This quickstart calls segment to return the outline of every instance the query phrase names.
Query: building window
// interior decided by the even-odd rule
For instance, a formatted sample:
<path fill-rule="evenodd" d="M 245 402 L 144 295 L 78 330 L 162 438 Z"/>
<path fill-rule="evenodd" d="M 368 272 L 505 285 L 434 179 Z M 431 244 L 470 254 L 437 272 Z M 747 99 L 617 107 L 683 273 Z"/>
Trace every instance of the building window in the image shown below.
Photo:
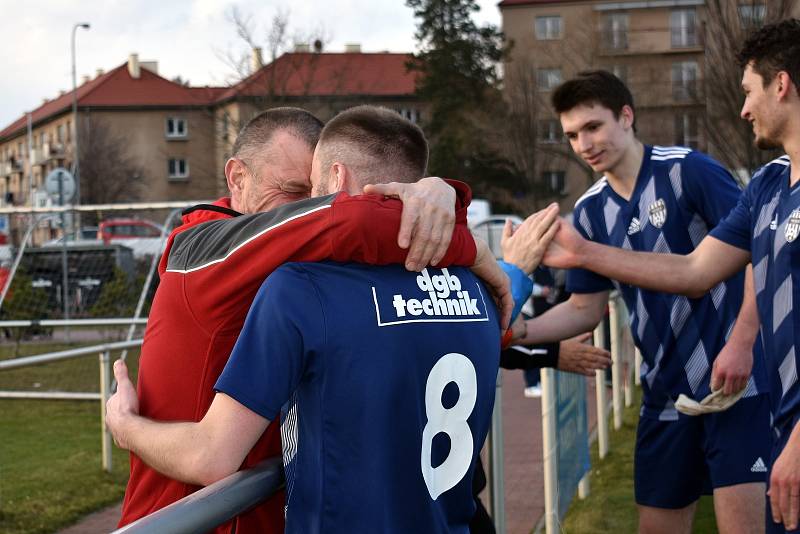
<path fill-rule="evenodd" d="M 672 91 L 674 99 L 680 101 L 694 100 L 697 99 L 698 69 L 698 63 L 695 61 L 684 61 L 682 62 L 673 63 L 672 68 Z"/>
<path fill-rule="evenodd" d="M 189 174 L 189 165 L 186 159 L 172 158 L 168 160 L 168 177 L 171 179 L 184 179 L 188 178 Z"/>
<path fill-rule="evenodd" d="M 57 127 L 56 132 L 57 143 L 62 143 L 64 140 L 64 124 L 59 124 Z"/>
<path fill-rule="evenodd" d="M 560 16 L 537 16 L 535 22 L 535 34 L 537 40 L 554 40 L 562 38 L 562 20 Z"/>
<path fill-rule="evenodd" d="M 418 109 L 412 108 L 401 108 L 396 111 L 402 116 L 402 117 L 416 124 L 420 121 L 420 113 Z"/>
<path fill-rule="evenodd" d="M 699 148 L 699 121 L 697 113 L 685 112 L 675 114 L 675 144 L 678 145 L 693 148 Z"/>
<path fill-rule="evenodd" d="M 605 15 L 603 22 L 603 42 L 604 48 L 608 49 L 623 50 L 628 48 L 628 34 L 629 18 L 626 13 L 612 13 Z"/>
<path fill-rule="evenodd" d="M 627 84 L 628 82 L 628 66 L 616 64 L 606 67 L 606 70 L 611 73 L 618 78 L 624 83 Z"/>
<path fill-rule="evenodd" d="M 548 187 L 552 193 L 560 194 L 566 194 L 566 190 L 565 171 L 547 171 L 543 171 L 542 176 L 542 180 L 546 187 Z"/>
<path fill-rule="evenodd" d="M 223 141 L 227 141 L 229 137 L 229 120 L 227 112 L 223 111 L 222 118 L 222 123 L 221 127 L 222 133 L 221 137 Z"/>
<path fill-rule="evenodd" d="M 556 119 L 539 120 L 539 140 L 544 143 L 557 143 L 561 141 L 563 137 L 563 134 L 561 128 L 560 121 Z"/>
<path fill-rule="evenodd" d="M 175 118 L 171 117 L 166 119 L 166 138 L 183 138 L 187 137 L 188 128 L 186 120 L 181 118 Z"/>
<path fill-rule="evenodd" d="M 71 141 L 72 133 L 72 125 L 71 121 L 67 121 L 66 124 L 66 141 L 69 142 Z"/>
<path fill-rule="evenodd" d="M 561 69 L 556 68 L 550 69 L 537 69 L 537 84 L 539 89 L 543 91 L 548 91 L 553 89 L 562 83 Z"/>
<path fill-rule="evenodd" d="M 766 4 L 761 4 L 751 3 L 749 4 L 743 4 L 738 6 L 738 11 L 741 24 L 744 28 L 757 28 L 763 25 L 766 14 Z"/>
<path fill-rule="evenodd" d="M 696 15 L 695 10 L 691 9 L 686 9 L 682 10 L 676 10 L 671 13 L 671 43 L 673 48 L 693 47 L 698 45 Z"/>

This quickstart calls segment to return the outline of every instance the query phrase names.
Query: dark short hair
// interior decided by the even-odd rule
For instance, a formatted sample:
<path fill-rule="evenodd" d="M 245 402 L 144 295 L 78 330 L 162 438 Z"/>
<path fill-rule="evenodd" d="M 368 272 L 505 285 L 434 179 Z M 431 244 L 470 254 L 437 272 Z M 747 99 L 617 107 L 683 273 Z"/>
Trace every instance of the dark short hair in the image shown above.
<path fill-rule="evenodd" d="M 349 154 L 368 158 L 381 166 L 367 171 L 371 176 L 376 178 L 389 172 L 398 174 L 389 177 L 396 181 L 415 181 L 423 177 L 426 171 L 428 156 L 428 144 L 423 132 L 419 127 L 396 112 L 384 107 L 362 105 L 345 110 L 329 121 L 323 129 L 319 141 L 320 151 L 327 153 L 323 157 L 323 165 L 328 166 L 332 163 L 330 151 L 337 153 L 337 147 L 346 146 Z"/>
<path fill-rule="evenodd" d="M 554 92 L 551 98 L 552 106 L 557 114 L 565 113 L 580 105 L 585 105 L 589 106 L 598 104 L 610 110 L 614 114 L 615 118 L 619 118 L 622 108 L 627 105 L 634 109 L 633 97 L 627 86 L 616 76 L 610 72 L 603 70 L 580 71 L 577 76 L 561 84 Z"/>
<path fill-rule="evenodd" d="M 795 87 L 800 91 L 800 19 L 788 19 L 780 22 L 764 26 L 748 36 L 737 56 L 740 67 L 744 68 L 752 62 L 753 70 L 761 76 L 765 85 L 771 83 L 778 71 L 786 71 Z"/>
<path fill-rule="evenodd" d="M 307 144 L 312 151 L 318 142 L 323 123 L 312 114 L 304 109 L 292 107 L 276 107 L 261 112 L 249 120 L 239 133 L 232 149 L 232 155 L 247 160 L 249 155 L 256 151 L 260 151 L 276 132 L 282 130 L 287 130 Z"/>

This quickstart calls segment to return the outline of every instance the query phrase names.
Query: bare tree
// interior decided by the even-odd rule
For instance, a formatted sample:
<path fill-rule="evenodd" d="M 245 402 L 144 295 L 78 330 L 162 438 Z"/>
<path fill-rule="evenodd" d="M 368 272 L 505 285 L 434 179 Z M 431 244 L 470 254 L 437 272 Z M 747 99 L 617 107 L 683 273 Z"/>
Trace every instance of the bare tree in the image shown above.
<path fill-rule="evenodd" d="M 104 121 L 96 116 L 88 114 L 81 118 L 80 127 L 81 132 L 80 157 L 81 204 L 99 204 L 130 201 L 138 199 L 145 178 L 144 169 L 129 156 L 124 138 L 114 133 Z"/>
<path fill-rule="evenodd" d="M 707 0 L 707 14 L 704 31 L 706 59 L 705 68 L 707 119 L 707 131 L 710 151 L 728 167 L 742 178 L 773 158 L 776 154 L 762 151 L 754 146 L 751 126 L 739 117 L 743 101 L 743 96 L 740 85 L 742 72 L 736 60 L 736 54 L 748 34 L 761 26 L 787 18 L 792 8 L 792 0 L 756 0 L 733 2 L 726 0 Z"/>

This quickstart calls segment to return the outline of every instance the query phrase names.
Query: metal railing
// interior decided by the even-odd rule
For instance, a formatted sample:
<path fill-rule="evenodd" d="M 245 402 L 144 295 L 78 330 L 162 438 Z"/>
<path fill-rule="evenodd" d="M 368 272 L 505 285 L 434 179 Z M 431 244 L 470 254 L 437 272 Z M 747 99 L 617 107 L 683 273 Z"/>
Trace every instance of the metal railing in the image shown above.
<path fill-rule="evenodd" d="M 624 406 L 631 406 L 633 399 L 634 376 L 634 368 L 637 375 L 641 360 L 641 355 L 633 349 L 632 340 L 626 335 L 627 323 L 627 311 L 620 295 L 614 292 L 609 299 L 610 353 L 611 351 L 612 398 L 610 404 L 608 399 L 605 370 L 598 370 L 595 374 L 596 414 L 596 436 L 598 444 L 598 455 L 601 460 L 607 455 L 610 447 L 608 417 L 612 411 L 614 430 L 621 428 Z M 559 494 L 558 468 L 556 452 L 559 446 L 556 422 L 558 418 L 554 388 L 556 371 L 551 369 L 542 369 L 542 382 L 543 468 L 545 491 L 545 512 L 542 522 L 547 534 L 559 533 L 559 499 L 572 496 Z M 600 347 L 606 347 L 604 322 L 594 330 L 594 345 Z M 589 471 L 578 484 L 578 497 L 582 499 L 589 495 Z"/>
<path fill-rule="evenodd" d="M 111 394 L 113 374 L 111 368 L 111 351 L 128 349 L 141 346 L 143 339 L 108 343 L 80 348 L 0 361 L 0 371 L 15 369 L 99 354 L 99 368 L 100 392 L 44 392 L 22 391 L 0 391 L 0 398 L 13 399 L 79 400 L 100 400 L 102 460 L 102 466 L 105 471 L 111 472 L 112 466 L 112 437 L 105 424 L 106 408 L 106 403 Z"/>
<path fill-rule="evenodd" d="M 282 464 L 282 458 L 278 456 L 266 460 L 252 468 L 235 473 L 135 522 L 118 529 L 113 533 L 138 534 L 157 532 L 161 534 L 186 534 L 208 531 L 242 513 L 273 495 L 284 485 L 284 475 Z"/>

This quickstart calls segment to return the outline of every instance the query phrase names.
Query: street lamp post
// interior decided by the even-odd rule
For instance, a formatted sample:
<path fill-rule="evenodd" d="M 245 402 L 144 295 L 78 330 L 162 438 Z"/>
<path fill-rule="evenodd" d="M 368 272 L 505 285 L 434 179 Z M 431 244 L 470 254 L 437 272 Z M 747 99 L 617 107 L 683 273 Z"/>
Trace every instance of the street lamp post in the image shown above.
<path fill-rule="evenodd" d="M 74 143 L 72 172 L 75 178 L 76 186 L 75 204 L 80 206 L 80 200 L 79 147 L 79 129 L 77 107 L 76 63 L 76 32 L 79 27 L 87 30 L 91 27 L 89 23 L 77 23 L 73 25 L 71 36 L 71 50 L 72 72 L 72 84 L 73 88 L 72 95 L 72 109 L 74 124 Z"/>

